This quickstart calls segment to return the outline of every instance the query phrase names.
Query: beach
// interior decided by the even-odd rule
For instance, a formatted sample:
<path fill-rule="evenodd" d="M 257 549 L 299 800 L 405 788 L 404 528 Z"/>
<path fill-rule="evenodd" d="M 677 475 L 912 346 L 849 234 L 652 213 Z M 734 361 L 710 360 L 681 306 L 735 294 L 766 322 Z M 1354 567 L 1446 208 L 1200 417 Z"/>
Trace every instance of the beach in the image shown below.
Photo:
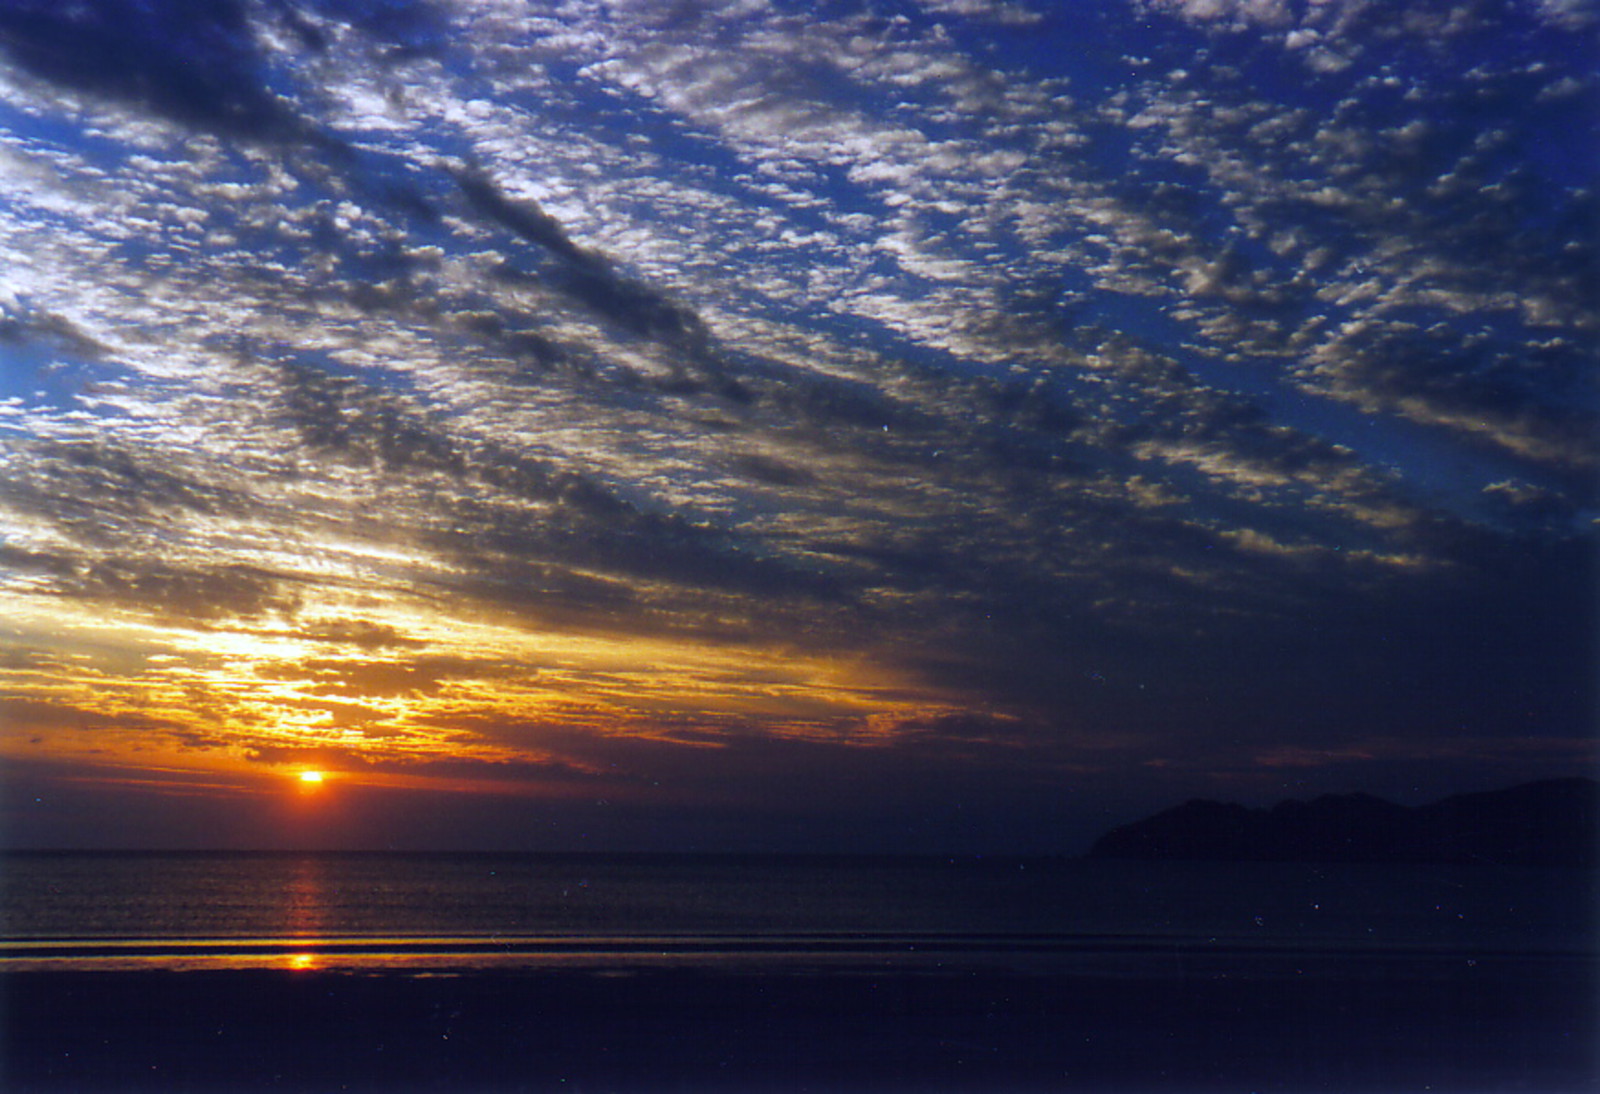
<path fill-rule="evenodd" d="M 437 975 L 290 970 L 13 972 L 5 975 L 4 1086 L 11 1091 L 465 1090 L 470 1091 L 1332 1091 L 1574 1091 L 1596 1089 L 1594 964 L 1517 959 L 1426 977 L 1369 966 L 1352 975 L 1106 977 L 999 971 L 820 970 L 628 966 L 477 971 Z"/>

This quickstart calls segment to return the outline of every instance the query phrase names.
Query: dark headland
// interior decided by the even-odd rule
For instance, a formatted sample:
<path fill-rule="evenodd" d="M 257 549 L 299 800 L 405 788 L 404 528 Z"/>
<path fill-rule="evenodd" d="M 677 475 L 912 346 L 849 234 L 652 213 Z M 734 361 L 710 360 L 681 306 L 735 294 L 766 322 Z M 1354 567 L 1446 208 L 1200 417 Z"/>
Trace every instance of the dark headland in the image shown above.
<path fill-rule="evenodd" d="M 1535 782 L 1495 791 L 1457 795 L 1414 808 L 1364 794 L 1328 795 L 1309 801 L 1288 800 L 1270 808 L 1251 808 L 1238 804 L 1197 799 L 1106 833 L 1090 848 L 1089 857 L 1155 860 L 1178 860 L 1433 863 L 1595 867 L 1600 859 L 1600 783 L 1584 776 Z"/>

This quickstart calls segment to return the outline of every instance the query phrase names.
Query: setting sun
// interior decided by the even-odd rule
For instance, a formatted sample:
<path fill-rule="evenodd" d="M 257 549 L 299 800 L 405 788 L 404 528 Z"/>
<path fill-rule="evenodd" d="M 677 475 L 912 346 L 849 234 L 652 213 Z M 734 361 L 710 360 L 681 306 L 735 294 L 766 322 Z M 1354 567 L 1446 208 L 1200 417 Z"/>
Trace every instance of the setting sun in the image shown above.
<path fill-rule="evenodd" d="M 310 785 L 321 784 L 325 779 L 325 773 L 319 770 L 307 770 L 301 772 L 298 777 L 301 783 Z"/>

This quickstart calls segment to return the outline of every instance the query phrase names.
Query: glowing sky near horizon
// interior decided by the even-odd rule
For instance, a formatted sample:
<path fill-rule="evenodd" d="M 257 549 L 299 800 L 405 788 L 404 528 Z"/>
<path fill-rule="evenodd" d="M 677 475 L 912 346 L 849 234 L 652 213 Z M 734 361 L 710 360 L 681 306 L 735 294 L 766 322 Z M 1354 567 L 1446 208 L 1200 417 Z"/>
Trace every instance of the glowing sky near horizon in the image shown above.
<path fill-rule="evenodd" d="M 14 0 L 0 13 L 0 758 L 17 787 L 0 805 L 21 842 L 82 839 L 157 798 L 198 818 L 313 768 L 338 774 L 318 796 L 381 788 L 513 799 L 492 840 L 542 807 L 716 815 L 708 841 L 873 806 L 920 840 L 917 817 L 966 809 L 983 831 L 1032 830 L 1073 800 L 1376 787 L 1439 795 L 1592 763 L 1597 278 L 1595 8 L 1582 0 L 1385 5 L 1366 0 L 1146 0 L 1066 7 L 995 0 L 680 5 L 499 0 Z M 84 786 L 103 788 L 104 814 L 80 825 Z"/>

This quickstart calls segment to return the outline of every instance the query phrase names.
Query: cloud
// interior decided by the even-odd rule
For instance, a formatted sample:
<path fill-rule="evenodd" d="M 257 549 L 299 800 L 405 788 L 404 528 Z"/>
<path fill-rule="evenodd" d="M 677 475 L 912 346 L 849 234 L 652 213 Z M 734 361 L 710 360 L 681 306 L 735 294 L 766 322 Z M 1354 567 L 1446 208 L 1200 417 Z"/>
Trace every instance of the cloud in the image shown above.
<path fill-rule="evenodd" d="M 1587 574 L 1577 549 L 1593 506 L 1592 273 L 1587 182 L 1558 156 L 1593 84 L 1571 51 L 1545 49 L 1577 8 L 1545 5 L 1475 67 L 1452 62 L 1511 9 L 1428 5 L 1395 22 L 1371 4 L 1183 3 L 1078 13 L 952 0 L 901 13 L 576 4 L 532 14 L 521 4 L 226 3 L 201 10 L 174 1 L 78 10 L 22 3 L 0 18 L 1 162 L 16 196 L 1 209 L 0 580 L 20 620 L 5 642 L 89 654 L 5 671 L 9 692 L 116 717 L 140 701 L 158 718 L 264 759 L 310 749 L 418 771 L 454 748 L 473 769 L 517 772 L 556 730 L 581 736 L 561 762 L 602 764 L 647 740 L 683 779 L 694 754 L 797 741 L 975 764 L 1044 756 L 1069 773 L 1108 735 L 1131 767 L 1159 741 L 1306 734 L 1307 756 L 1420 723 L 1430 737 L 1534 712 L 1563 735 L 1583 716 L 1570 658 L 1587 610 L 1553 593 Z M 1023 41 L 1054 35 L 1097 46 L 1024 57 Z M 1530 682 L 1496 682 L 1495 658 L 1510 657 Z M 1303 689 L 1322 711 L 1289 729 Z"/>
<path fill-rule="evenodd" d="M 116 2 L 76 8 L 26 2 L 10 5 L 0 17 L 0 45 L 16 65 L 43 79 L 92 94 L 127 101 L 178 120 L 247 137 L 273 136 L 291 127 L 290 115 L 260 87 L 260 60 L 246 7 L 231 0 L 202 4 L 169 0 L 154 5 Z"/>

